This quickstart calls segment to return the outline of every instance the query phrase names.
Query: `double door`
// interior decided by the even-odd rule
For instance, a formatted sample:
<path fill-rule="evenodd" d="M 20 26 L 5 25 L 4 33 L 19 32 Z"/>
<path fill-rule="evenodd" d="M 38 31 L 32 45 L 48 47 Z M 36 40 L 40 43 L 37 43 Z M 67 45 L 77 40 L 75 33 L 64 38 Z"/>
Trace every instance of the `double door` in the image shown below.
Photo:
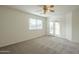
<path fill-rule="evenodd" d="M 49 22 L 49 34 L 55 36 L 59 36 L 60 34 L 60 22 Z"/>

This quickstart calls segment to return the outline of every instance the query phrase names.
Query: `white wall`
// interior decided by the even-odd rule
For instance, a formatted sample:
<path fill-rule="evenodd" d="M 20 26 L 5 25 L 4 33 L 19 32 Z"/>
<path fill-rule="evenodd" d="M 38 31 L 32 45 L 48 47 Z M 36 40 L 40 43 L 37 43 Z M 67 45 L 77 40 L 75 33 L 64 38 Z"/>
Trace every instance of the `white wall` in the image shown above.
<path fill-rule="evenodd" d="M 66 15 L 66 38 L 74 42 L 75 42 L 79 43 L 79 9 L 76 9 Z"/>
<path fill-rule="evenodd" d="M 72 41 L 77 42 L 79 43 L 79 9 L 75 10 L 72 12 Z"/>
<path fill-rule="evenodd" d="M 66 21 L 65 16 L 62 16 L 60 23 L 60 36 L 61 38 L 65 38 L 66 40 Z"/>
<path fill-rule="evenodd" d="M 0 40 L 0 47 L 7 45 L 12 44 L 26 40 L 27 40 L 41 36 L 42 36 L 46 34 L 45 28 L 47 27 L 45 25 L 46 21 L 45 23 L 45 18 L 31 14 L 22 12 L 17 10 L 8 8 L 6 7 L 0 6 L 0 37 L 1 35 Z M 29 25 L 28 24 L 29 18 L 41 19 L 43 22 L 43 26 L 44 28 L 42 30 L 30 31 L 28 28 Z"/>
<path fill-rule="evenodd" d="M 70 13 L 67 13 L 65 19 L 66 17 L 66 37 L 68 40 L 72 40 L 72 12 L 68 12 Z"/>

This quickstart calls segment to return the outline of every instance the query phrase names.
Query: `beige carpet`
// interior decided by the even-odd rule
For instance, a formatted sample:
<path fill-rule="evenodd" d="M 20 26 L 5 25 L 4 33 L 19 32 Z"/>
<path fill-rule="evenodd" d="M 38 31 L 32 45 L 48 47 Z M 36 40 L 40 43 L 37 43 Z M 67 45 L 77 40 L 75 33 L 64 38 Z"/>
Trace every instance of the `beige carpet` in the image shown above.
<path fill-rule="evenodd" d="M 0 53 L 4 53 L 2 54 L 7 53 L 13 53 L 14 54 L 15 53 L 20 54 L 18 53 L 23 54 L 23 53 L 28 54 L 74 54 L 79 53 L 79 44 L 78 43 L 74 43 L 69 41 L 65 39 L 55 37 L 49 36 L 43 36 L 45 37 L 41 37 L 39 38 L 33 39 L 19 43 L 11 45 L 1 48 L 0 49 Z"/>

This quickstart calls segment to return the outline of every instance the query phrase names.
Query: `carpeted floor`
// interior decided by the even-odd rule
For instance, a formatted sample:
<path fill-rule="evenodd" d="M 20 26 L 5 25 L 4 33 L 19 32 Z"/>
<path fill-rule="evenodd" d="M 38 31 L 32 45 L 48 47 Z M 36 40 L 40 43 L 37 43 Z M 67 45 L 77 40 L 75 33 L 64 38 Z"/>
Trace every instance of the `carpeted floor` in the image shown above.
<path fill-rule="evenodd" d="M 11 45 L 1 48 L 0 49 L 0 53 L 6 54 L 7 52 L 7 54 L 9 53 L 13 54 L 11 53 L 16 54 L 75 54 L 79 53 L 79 44 L 78 43 L 74 43 L 69 41 L 65 39 L 55 37 L 49 36 L 43 36 L 45 37 L 41 37 L 39 38 L 33 39 L 19 43 Z"/>

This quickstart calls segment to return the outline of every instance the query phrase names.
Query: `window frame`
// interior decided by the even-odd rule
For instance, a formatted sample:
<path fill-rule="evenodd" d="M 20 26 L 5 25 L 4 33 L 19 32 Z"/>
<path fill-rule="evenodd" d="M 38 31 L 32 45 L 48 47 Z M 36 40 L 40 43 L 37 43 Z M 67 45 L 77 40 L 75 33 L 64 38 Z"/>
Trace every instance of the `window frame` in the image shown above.
<path fill-rule="evenodd" d="M 29 30 L 42 30 L 43 29 L 43 20 L 32 18 L 29 19 Z M 35 25 L 34 24 L 35 28 L 32 27 L 33 22 L 31 22 L 31 20 L 35 20 Z M 39 22 L 40 21 L 40 22 Z M 41 24 L 41 25 L 40 25 Z M 39 25 L 40 25 L 40 26 Z"/>

